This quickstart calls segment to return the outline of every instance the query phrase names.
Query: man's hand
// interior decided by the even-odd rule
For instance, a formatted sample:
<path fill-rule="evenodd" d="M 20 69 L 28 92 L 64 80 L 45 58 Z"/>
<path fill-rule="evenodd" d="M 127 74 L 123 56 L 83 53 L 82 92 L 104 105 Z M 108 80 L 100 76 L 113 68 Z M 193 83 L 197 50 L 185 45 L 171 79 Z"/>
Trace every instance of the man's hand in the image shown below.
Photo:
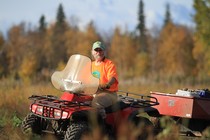
<path fill-rule="evenodd" d="M 106 83 L 107 84 L 103 84 L 99 85 L 99 89 L 109 89 L 110 88 L 110 84 Z"/>

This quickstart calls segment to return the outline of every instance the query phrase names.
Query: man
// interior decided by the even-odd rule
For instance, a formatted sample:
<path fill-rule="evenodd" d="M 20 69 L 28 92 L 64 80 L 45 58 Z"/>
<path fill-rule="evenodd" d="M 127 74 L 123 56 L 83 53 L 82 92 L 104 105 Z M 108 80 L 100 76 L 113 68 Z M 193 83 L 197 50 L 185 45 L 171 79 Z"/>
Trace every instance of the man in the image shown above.
<path fill-rule="evenodd" d="M 104 108 L 113 105 L 117 100 L 117 96 L 116 91 L 118 91 L 118 77 L 116 67 L 113 62 L 105 57 L 105 54 L 106 48 L 102 42 L 98 41 L 94 43 L 92 47 L 92 55 L 94 60 L 92 62 L 92 73 L 95 77 L 99 78 L 99 88 L 97 92 L 94 96 L 94 98 L 92 102 L 92 106 L 98 109 L 103 118 L 107 117 L 106 116 L 106 114 Z"/>

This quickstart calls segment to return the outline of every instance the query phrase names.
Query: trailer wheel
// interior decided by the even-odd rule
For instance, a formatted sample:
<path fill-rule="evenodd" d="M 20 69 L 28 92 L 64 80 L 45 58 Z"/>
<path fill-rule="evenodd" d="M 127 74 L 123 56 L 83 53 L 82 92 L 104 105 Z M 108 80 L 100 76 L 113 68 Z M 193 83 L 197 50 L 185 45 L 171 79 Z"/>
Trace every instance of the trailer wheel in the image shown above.
<path fill-rule="evenodd" d="M 27 115 L 22 122 L 21 127 L 22 132 L 25 134 L 29 134 L 33 133 L 37 134 L 41 134 L 41 123 L 40 118 L 39 118 L 31 113 Z"/>
<path fill-rule="evenodd" d="M 64 140 L 81 140 L 82 137 L 87 136 L 90 134 L 90 129 L 87 123 L 88 122 L 75 122 L 77 123 L 72 123 L 68 128 L 65 135 Z"/>

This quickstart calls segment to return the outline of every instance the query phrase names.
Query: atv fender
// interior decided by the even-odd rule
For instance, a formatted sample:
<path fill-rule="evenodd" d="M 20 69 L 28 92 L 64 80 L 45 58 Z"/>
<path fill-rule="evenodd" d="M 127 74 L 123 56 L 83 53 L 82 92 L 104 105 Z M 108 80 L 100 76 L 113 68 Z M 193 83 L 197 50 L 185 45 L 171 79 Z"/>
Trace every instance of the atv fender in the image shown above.
<path fill-rule="evenodd" d="M 83 111 L 78 111 L 73 113 L 70 119 L 73 121 L 82 121 L 80 120 L 84 121 L 88 121 L 89 119 L 89 111 L 85 110 L 81 110 Z"/>
<path fill-rule="evenodd" d="M 144 112 L 145 112 L 151 117 L 160 117 L 161 116 L 159 112 L 156 108 L 150 107 L 146 107 L 148 108 L 144 108 Z"/>
<path fill-rule="evenodd" d="M 154 117 L 160 117 L 161 116 L 159 112 L 156 108 L 150 107 L 144 107 L 146 108 L 142 108 L 131 113 L 129 116 L 128 120 L 131 120 L 136 117 L 140 114 L 142 113 L 146 113 L 149 115 L 147 116 Z"/>
<path fill-rule="evenodd" d="M 81 110 L 83 111 L 78 111 L 73 113 L 70 119 L 71 121 L 75 122 L 84 121 L 82 122 L 87 122 L 91 123 L 92 121 L 96 119 L 99 124 L 101 123 L 103 119 L 102 119 L 101 115 L 97 112 L 93 112 L 92 110 Z"/>

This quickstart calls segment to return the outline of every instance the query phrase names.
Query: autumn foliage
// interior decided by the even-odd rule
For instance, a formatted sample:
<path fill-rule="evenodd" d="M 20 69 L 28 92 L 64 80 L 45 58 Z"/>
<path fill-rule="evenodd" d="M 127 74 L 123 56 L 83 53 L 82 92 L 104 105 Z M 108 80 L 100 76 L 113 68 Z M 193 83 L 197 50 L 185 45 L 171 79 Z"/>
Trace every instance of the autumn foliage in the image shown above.
<path fill-rule="evenodd" d="M 61 5 L 60 4 L 57 13 L 56 22 L 47 24 L 43 15 L 40 19 L 39 26 L 40 27 L 28 28 L 24 22 L 9 28 L 6 39 L 1 33 L 0 38 L 0 77 L 11 77 L 18 80 L 26 81 L 49 80 L 50 77 L 53 71 L 57 69 L 62 69 L 72 54 L 82 54 L 91 57 L 91 47 L 93 43 L 98 40 L 104 41 L 107 47 L 108 47 L 107 56 L 116 63 L 119 76 L 122 81 L 132 79 L 146 79 L 152 82 L 183 82 L 187 81 L 190 83 L 209 82 L 210 73 L 209 70 L 210 63 L 209 42 L 207 38 L 210 30 L 205 30 L 204 26 L 200 25 L 200 21 L 199 16 L 195 15 L 196 30 L 193 30 L 187 26 L 174 24 L 171 17 L 165 17 L 171 20 L 164 20 L 167 21 L 161 29 L 155 28 L 159 30 L 154 37 L 154 31 L 145 29 L 139 31 L 143 32 L 139 35 L 138 30 L 131 32 L 124 30 L 117 26 L 113 31 L 105 35 L 99 32 L 92 21 L 87 25 L 85 29 L 80 30 L 75 21 L 67 21 Z M 206 4 L 195 0 L 195 6 L 198 12 L 202 12 L 199 7 L 205 7 L 207 12 L 209 9 Z M 144 42 L 141 44 L 142 37 L 143 33 Z M 166 12 L 170 12 L 169 6 Z M 141 15 L 144 14 L 142 10 Z"/>
<path fill-rule="evenodd" d="M 67 21 L 61 5 L 60 4 L 57 13 L 56 21 L 51 23 L 46 23 L 45 16 L 41 15 L 38 27 L 28 27 L 25 22 L 13 26 L 8 30 L 6 35 L 0 34 L 0 102 L 0 111 L 1 115 L 0 120 L 0 137 L 3 139 L 24 139 L 19 134 L 19 130 L 11 135 L 10 132 L 14 131 L 16 124 L 19 124 L 18 115 L 21 119 L 26 115 L 29 102 L 27 99 L 31 94 L 54 94 L 61 95 L 50 85 L 50 77 L 55 70 L 60 70 L 64 68 L 70 56 L 74 54 L 81 54 L 91 57 L 91 46 L 95 41 L 100 40 L 104 42 L 107 47 L 107 57 L 111 59 L 116 64 L 119 75 L 119 79 L 120 89 L 128 91 L 132 91 L 138 93 L 145 93 L 149 94 L 149 91 L 155 90 L 175 93 L 177 89 L 186 86 L 200 88 L 208 88 L 210 81 L 210 20 L 209 16 L 210 10 L 209 6 L 210 2 L 206 0 L 194 0 L 194 8 L 196 12 L 194 16 L 195 27 L 188 27 L 184 25 L 175 24 L 170 16 L 170 10 L 168 4 L 164 26 L 160 28 L 155 26 L 150 30 L 146 29 L 144 24 L 145 18 L 143 10 L 143 5 L 142 0 L 140 2 L 139 23 L 136 30 L 132 32 L 122 29 L 118 26 L 107 33 L 100 32 L 94 24 L 93 20 L 85 27 L 87 28 L 80 30 L 75 19 Z M 160 135 L 160 139 L 165 136 Z M 172 127 L 169 128 L 171 133 Z"/>

